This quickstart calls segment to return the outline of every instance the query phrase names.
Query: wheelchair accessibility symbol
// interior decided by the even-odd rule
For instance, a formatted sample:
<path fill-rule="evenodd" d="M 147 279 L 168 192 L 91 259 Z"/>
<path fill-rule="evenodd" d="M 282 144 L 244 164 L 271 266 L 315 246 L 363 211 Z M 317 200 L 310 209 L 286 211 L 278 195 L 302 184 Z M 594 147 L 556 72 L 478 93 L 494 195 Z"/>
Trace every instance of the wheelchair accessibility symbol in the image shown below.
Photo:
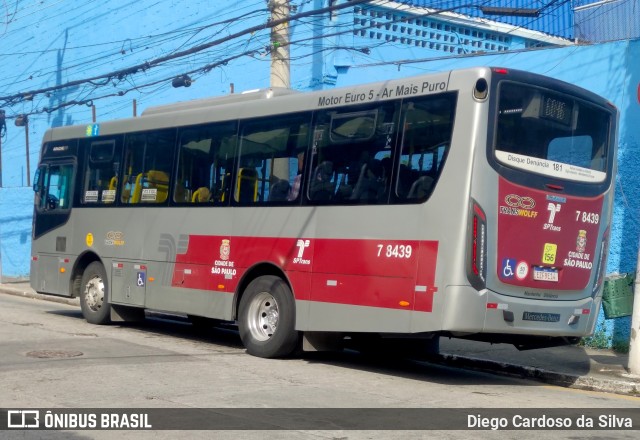
<path fill-rule="evenodd" d="M 146 276 L 145 272 L 137 272 L 137 286 L 139 287 L 143 287 L 145 286 L 145 282 Z"/>
<path fill-rule="evenodd" d="M 514 277 L 515 273 L 516 260 L 507 258 L 503 259 L 502 266 L 501 277 L 505 279 L 509 279 Z"/>

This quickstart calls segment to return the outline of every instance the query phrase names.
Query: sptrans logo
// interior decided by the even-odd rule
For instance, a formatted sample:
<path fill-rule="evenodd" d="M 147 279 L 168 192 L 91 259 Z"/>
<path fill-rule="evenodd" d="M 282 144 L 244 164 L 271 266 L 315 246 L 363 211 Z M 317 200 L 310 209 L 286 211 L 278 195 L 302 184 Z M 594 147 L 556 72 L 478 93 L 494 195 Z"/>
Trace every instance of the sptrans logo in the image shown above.
<path fill-rule="evenodd" d="M 296 245 L 298 248 L 297 256 L 293 259 L 293 263 L 307 265 L 311 264 L 310 259 L 304 257 L 305 249 L 310 246 L 310 240 L 306 240 L 298 239 Z"/>

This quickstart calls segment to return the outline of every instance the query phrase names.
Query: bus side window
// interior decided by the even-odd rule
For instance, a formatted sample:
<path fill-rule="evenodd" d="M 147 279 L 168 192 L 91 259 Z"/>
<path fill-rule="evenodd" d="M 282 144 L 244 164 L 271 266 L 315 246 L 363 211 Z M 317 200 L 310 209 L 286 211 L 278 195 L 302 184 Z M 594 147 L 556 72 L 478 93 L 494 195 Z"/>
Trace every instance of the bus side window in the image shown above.
<path fill-rule="evenodd" d="M 433 191 L 445 162 L 449 148 L 453 129 L 453 118 L 457 95 L 453 93 L 446 93 L 403 102 L 403 133 L 394 195 L 393 200 L 397 202 L 421 202 L 426 200 Z"/>
<path fill-rule="evenodd" d="M 229 184 L 229 164 L 233 162 L 237 126 L 236 122 L 223 123 L 184 128 L 179 131 L 179 145 L 177 174 L 173 191 L 173 201 L 177 203 L 185 203 L 207 205 L 226 203 L 229 195 L 225 196 L 224 185 Z"/>
<path fill-rule="evenodd" d="M 175 140 L 175 130 L 170 129 L 131 134 L 126 137 L 125 148 L 125 160 L 124 167 L 125 177 L 122 182 L 121 199 L 123 203 L 136 204 L 157 204 L 164 203 L 167 199 Z"/>
<path fill-rule="evenodd" d="M 312 163 L 313 171 L 309 185 L 308 197 L 311 202 L 342 204 L 387 204 L 390 191 L 396 132 L 400 106 L 395 102 L 381 104 L 352 106 L 342 109 L 321 111 L 316 114 Z"/>
<path fill-rule="evenodd" d="M 70 201 L 73 172 L 73 164 L 68 164 L 54 165 L 53 164 L 46 166 L 39 167 L 38 191 L 35 199 L 36 207 L 40 210 L 46 211 L 61 210 L 66 210 L 70 208 Z"/>
<path fill-rule="evenodd" d="M 88 144 L 88 151 L 84 173 L 81 202 L 83 204 L 109 204 L 115 202 L 116 198 L 117 178 L 120 166 L 120 148 L 118 139 L 110 139 L 108 140 L 88 140 L 82 141 Z"/>
<path fill-rule="evenodd" d="M 269 204 L 287 204 L 299 201 L 299 196 L 303 182 L 302 175 L 304 171 L 304 158 L 309 142 L 309 130 L 311 115 L 306 113 L 292 117 L 265 118 L 248 121 L 244 124 L 240 141 L 240 153 L 234 191 L 234 200 L 238 205 Z"/>

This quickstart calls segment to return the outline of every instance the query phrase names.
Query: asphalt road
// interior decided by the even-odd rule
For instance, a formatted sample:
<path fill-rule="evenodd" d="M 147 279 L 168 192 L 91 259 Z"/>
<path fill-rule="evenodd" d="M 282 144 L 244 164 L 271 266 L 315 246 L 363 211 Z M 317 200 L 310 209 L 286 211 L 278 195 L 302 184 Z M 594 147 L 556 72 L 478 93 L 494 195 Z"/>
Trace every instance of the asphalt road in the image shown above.
<path fill-rule="evenodd" d="M 310 354 L 295 359 L 275 360 L 260 359 L 246 354 L 234 329 L 228 328 L 199 332 L 184 321 L 154 318 L 139 324 L 96 326 L 85 323 L 77 306 L 0 294 L 0 408 L 272 408 L 449 408 L 474 414 L 492 408 L 509 408 L 513 411 L 528 408 L 589 408 L 605 412 L 615 408 L 630 408 L 640 414 L 640 399 L 635 397 L 569 389 L 513 378 L 412 361 L 372 360 L 354 352 Z M 429 431 L 331 430 L 329 425 L 324 430 L 226 431 L 10 431 L 0 432 L 0 438 L 76 438 L 107 439 L 220 438 L 351 439 L 389 438 L 576 438 L 636 438 L 637 430 L 595 431 L 591 430 L 537 431 L 473 431 L 467 430 Z M 444 413 L 426 411 L 424 417 L 440 417 Z M 395 411 L 392 415 L 416 417 L 410 410 L 405 414 Z"/>

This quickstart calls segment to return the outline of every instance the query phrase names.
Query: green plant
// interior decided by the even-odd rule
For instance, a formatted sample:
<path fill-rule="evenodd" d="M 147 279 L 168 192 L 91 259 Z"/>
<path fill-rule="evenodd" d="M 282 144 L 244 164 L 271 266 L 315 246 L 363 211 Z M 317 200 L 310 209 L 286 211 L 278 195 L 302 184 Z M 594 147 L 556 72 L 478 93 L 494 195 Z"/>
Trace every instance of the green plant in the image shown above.
<path fill-rule="evenodd" d="M 620 353 L 628 353 L 630 348 L 630 341 L 626 340 L 614 340 L 612 346 L 613 351 Z"/>
<path fill-rule="evenodd" d="M 602 349 L 606 349 L 611 348 L 611 337 L 607 335 L 605 331 L 601 329 L 596 331 L 593 336 L 587 337 L 582 339 L 579 345 L 591 348 Z"/>

